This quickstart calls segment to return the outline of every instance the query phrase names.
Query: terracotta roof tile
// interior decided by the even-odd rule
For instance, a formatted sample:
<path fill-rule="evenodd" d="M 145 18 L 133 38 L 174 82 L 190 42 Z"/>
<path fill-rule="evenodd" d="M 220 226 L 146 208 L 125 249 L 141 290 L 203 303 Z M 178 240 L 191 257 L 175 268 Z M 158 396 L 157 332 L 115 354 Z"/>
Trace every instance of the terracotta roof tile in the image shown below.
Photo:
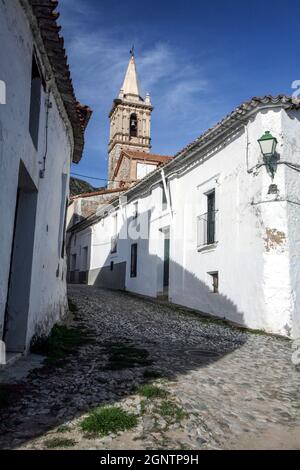
<path fill-rule="evenodd" d="M 106 195 L 122 192 L 128 189 L 129 188 L 118 188 L 116 189 L 102 189 L 92 192 L 80 194 L 75 196 L 70 199 L 73 200 L 74 200 L 82 198 L 86 198 L 95 196 Z"/>
<path fill-rule="evenodd" d="M 74 90 L 66 52 L 64 48 L 64 39 L 59 35 L 61 28 L 57 23 L 59 16 L 59 12 L 55 11 L 58 5 L 58 0 L 27 0 L 32 8 L 33 13 L 37 20 L 41 35 L 48 58 L 51 65 L 57 86 L 73 129 L 74 139 L 74 147 L 73 162 L 78 163 L 82 156 L 84 145 L 84 133 L 92 113 L 92 111 L 88 106 L 83 106 L 77 101 Z"/>
<path fill-rule="evenodd" d="M 124 156 L 126 156 L 131 159 L 148 161 L 153 163 L 154 162 L 160 164 L 165 164 L 171 161 L 173 157 L 169 156 L 165 156 L 157 154 L 153 154 L 140 151 L 134 151 L 128 150 L 124 149 L 126 150 L 122 150 L 121 156 L 118 161 L 114 174 L 114 179 L 117 177 L 121 164 L 123 160 Z"/>
<path fill-rule="evenodd" d="M 137 151 L 123 150 L 123 153 L 131 158 L 136 159 L 145 160 L 154 162 L 165 163 L 169 162 L 173 158 L 172 156 L 168 156 L 157 154 L 148 153 L 140 151 Z"/>

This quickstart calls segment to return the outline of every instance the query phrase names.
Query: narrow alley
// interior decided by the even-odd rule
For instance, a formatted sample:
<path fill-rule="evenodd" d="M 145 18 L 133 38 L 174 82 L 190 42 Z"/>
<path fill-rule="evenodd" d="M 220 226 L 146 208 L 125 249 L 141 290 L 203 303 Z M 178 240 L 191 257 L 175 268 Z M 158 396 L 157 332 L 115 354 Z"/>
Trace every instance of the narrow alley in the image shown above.
<path fill-rule="evenodd" d="M 85 339 L 75 352 L 52 362 L 34 354 L 23 362 L 33 362 L 33 369 L 24 375 L 25 367 L 16 365 L 3 373 L 0 386 L 0 449 L 47 449 L 51 448 L 94 449 L 189 449 L 300 448 L 299 435 L 300 418 L 299 397 L 300 377 L 291 361 L 291 342 L 284 339 L 245 331 L 177 307 L 121 293 L 84 286 L 72 286 L 69 290 L 73 314 L 67 326 L 78 331 Z M 137 420 L 130 430 L 90 435 L 83 432 L 81 424 L 93 409 L 105 406 L 122 408 Z"/>

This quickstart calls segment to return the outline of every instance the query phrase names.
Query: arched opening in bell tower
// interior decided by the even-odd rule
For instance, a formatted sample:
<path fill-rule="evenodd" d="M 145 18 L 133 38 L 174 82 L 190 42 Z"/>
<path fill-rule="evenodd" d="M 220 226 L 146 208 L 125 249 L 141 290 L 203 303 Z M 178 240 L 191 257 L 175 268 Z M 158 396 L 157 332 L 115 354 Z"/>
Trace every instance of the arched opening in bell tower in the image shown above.
<path fill-rule="evenodd" d="M 130 117 L 130 137 L 137 137 L 138 135 L 138 123 L 137 116 L 134 112 Z"/>

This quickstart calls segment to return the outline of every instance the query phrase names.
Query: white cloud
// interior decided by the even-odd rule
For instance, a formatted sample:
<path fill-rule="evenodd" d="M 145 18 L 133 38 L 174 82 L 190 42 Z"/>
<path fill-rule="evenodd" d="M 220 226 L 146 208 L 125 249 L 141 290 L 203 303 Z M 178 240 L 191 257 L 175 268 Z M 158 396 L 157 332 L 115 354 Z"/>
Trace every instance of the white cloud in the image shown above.
<path fill-rule="evenodd" d="M 153 119 L 155 132 L 153 136 L 154 150 L 159 152 L 172 153 L 179 150 L 180 145 L 186 144 L 190 138 L 194 138 L 200 133 L 204 117 L 209 113 L 209 109 L 203 104 L 205 95 L 212 90 L 206 75 L 205 67 L 186 52 L 168 43 L 159 42 L 149 45 L 144 38 L 136 38 L 136 54 L 138 73 L 143 94 L 150 92 L 155 109 Z M 124 30 L 108 26 L 89 30 L 89 18 L 93 13 L 90 6 L 84 6 L 84 2 L 75 0 L 63 0 L 63 14 L 61 18 L 76 94 L 79 100 L 93 108 L 94 114 L 87 135 L 87 152 L 95 153 L 99 148 L 99 158 L 105 159 L 109 132 L 108 114 L 113 100 L 117 96 L 123 80 L 128 62 L 132 38 L 124 39 Z M 182 141 L 178 144 L 179 130 Z M 160 149 L 155 144 L 159 143 Z"/>

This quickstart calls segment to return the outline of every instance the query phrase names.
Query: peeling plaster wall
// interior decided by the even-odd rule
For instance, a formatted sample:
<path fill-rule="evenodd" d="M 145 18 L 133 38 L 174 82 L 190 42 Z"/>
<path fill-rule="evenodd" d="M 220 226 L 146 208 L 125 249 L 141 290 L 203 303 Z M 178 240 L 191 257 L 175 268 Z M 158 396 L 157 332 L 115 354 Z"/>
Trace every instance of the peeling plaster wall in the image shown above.
<path fill-rule="evenodd" d="M 288 237 L 287 244 L 289 252 L 290 290 L 291 302 L 290 313 L 292 320 L 292 327 L 287 326 L 287 330 L 291 329 L 292 336 L 296 338 L 300 338 L 300 190 L 299 188 L 300 172 L 290 168 L 284 164 L 285 180 L 285 191 L 287 202 L 287 231 Z M 282 155 L 282 160 L 300 165 L 300 142 L 299 138 L 300 132 L 300 119 L 299 112 L 292 111 L 282 115 L 282 128 L 284 136 Z"/>
<path fill-rule="evenodd" d="M 260 152 L 257 140 L 266 130 L 270 130 L 279 140 L 278 151 L 282 152 L 282 115 L 286 112 L 270 110 L 261 112 L 248 125 L 248 166 L 246 155 L 247 132 L 243 131 L 241 135 L 236 137 L 212 157 L 179 179 L 177 195 L 178 205 L 182 209 L 176 215 L 174 229 L 183 231 L 184 245 L 179 241 L 173 255 L 179 265 L 183 266 L 182 273 L 173 274 L 174 278 L 170 294 L 173 302 L 185 305 L 232 320 L 254 329 L 262 329 L 269 332 L 290 336 L 292 327 L 291 289 L 289 267 L 289 254 L 287 246 L 287 206 L 285 200 L 285 169 L 279 165 L 274 181 L 279 191 L 278 195 L 267 195 L 272 181 L 264 166 L 248 174 L 255 165 L 261 162 Z M 217 226 L 217 244 L 215 248 L 197 252 L 196 228 L 195 223 L 191 231 L 188 222 L 182 224 L 183 218 L 196 221 L 196 215 L 205 214 L 206 194 L 211 188 L 216 190 Z M 219 295 L 212 294 L 210 272 L 219 271 Z M 192 216 L 188 215 L 190 202 L 197 200 L 198 209 Z M 190 276 L 186 276 L 187 271 L 192 272 L 201 283 L 196 290 L 197 282 L 191 282 Z"/>
<path fill-rule="evenodd" d="M 54 97 L 50 95 L 52 107 L 49 112 L 48 149 L 46 164 L 45 179 L 40 179 L 39 172 L 42 168 L 41 164 L 46 150 L 46 94 L 42 91 L 38 152 L 34 147 L 29 132 L 29 120 L 33 40 L 29 24 L 19 1 L 15 0 L 0 0 L 0 43 L 4 46 L 0 48 L 1 79 L 7 83 L 7 104 L 0 107 L 0 186 L 1 190 L 0 207 L 0 222 L 1 232 L 0 255 L 0 335 L 3 329 L 4 315 L 7 296 L 17 191 L 19 165 L 22 160 L 38 192 L 38 197 L 30 298 L 26 347 L 28 347 L 33 334 L 48 332 L 55 321 L 62 317 L 67 307 L 65 275 L 66 271 L 65 260 L 61 256 L 61 208 L 65 201 L 69 180 L 71 145 L 64 123 L 58 111 Z"/>

